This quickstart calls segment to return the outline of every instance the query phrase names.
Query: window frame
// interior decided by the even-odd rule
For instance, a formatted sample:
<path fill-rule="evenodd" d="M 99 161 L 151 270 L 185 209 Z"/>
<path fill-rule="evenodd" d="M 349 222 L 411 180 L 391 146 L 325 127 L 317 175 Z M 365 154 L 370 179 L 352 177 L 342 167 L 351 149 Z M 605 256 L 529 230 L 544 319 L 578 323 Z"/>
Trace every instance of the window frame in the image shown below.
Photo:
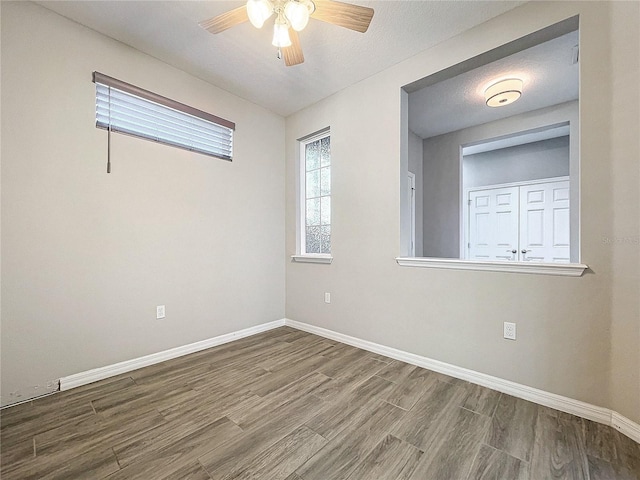
<path fill-rule="evenodd" d="M 306 163 L 306 149 L 307 145 L 325 138 L 331 138 L 331 132 L 329 126 L 310 135 L 298 139 L 297 180 L 297 199 L 296 254 L 292 256 L 292 260 L 297 262 L 330 264 L 333 259 L 332 253 L 307 253 L 306 250 L 306 181 L 307 172 Z M 329 214 L 330 222 L 329 224 L 332 228 L 332 207 L 330 207 Z M 334 194 L 331 187 L 328 197 L 331 199 Z M 330 160 L 329 167 L 332 167 L 332 160 L 330 155 Z M 330 185 L 332 188 L 332 176 L 330 176 Z M 333 231 L 333 228 L 330 237 L 331 239 Z M 332 246 L 330 242 L 330 251 Z"/>

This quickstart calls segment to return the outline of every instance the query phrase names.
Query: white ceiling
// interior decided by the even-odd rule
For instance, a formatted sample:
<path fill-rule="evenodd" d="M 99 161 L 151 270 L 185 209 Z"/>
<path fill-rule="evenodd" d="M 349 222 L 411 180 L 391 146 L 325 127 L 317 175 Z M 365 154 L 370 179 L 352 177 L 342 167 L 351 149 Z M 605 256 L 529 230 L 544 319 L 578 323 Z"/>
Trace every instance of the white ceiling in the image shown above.
<path fill-rule="evenodd" d="M 351 3 L 373 7 L 375 14 L 369 30 L 362 34 L 314 20 L 300 34 L 305 60 L 301 65 L 287 68 L 276 56 L 275 47 L 271 46 L 271 30 L 265 26 L 259 31 L 247 22 L 214 36 L 198 26 L 198 22 L 242 5 L 244 1 L 112 1 L 37 1 L 42 6 L 137 49 L 204 80 L 277 113 L 286 116 L 487 20 L 520 5 L 524 1 L 439 1 L 419 0 L 355 1 Z"/>
<path fill-rule="evenodd" d="M 578 99 L 578 88 L 579 64 L 573 62 L 573 48 L 578 45 L 578 30 L 574 31 L 448 79 L 409 94 L 409 128 L 421 138 L 427 138 L 557 104 Z M 519 100 L 507 106 L 492 108 L 485 105 L 484 89 L 497 80 L 515 76 L 524 80 L 522 96 Z"/>

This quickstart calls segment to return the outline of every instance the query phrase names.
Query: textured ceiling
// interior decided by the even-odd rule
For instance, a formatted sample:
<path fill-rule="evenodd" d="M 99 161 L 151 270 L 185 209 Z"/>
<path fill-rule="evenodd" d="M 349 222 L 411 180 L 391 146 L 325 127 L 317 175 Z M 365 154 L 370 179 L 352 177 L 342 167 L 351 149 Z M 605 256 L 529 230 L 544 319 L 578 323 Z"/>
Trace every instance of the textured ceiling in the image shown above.
<path fill-rule="evenodd" d="M 271 46 L 271 28 L 257 30 L 247 22 L 214 36 L 199 27 L 198 22 L 242 5 L 244 1 L 38 1 L 40 5 L 159 59 L 239 96 L 286 116 L 489 19 L 505 12 L 524 2 L 520 1 L 451 1 L 389 0 L 385 1 L 358 1 L 352 2 L 374 8 L 375 14 L 368 32 L 362 34 L 314 20 L 300 34 L 305 60 L 303 64 L 289 68 L 276 58 L 275 48 Z"/>
<path fill-rule="evenodd" d="M 421 138 L 426 138 L 489 122 L 560 103 L 578 99 L 578 87 L 579 65 L 572 61 L 574 47 L 578 45 L 578 31 L 574 31 L 454 77 L 440 82 L 409 94 L 409 128 Z M 513 77 L 521 78 L 524 82 L 522 95 L 519 100 L 507 106 L 493 108 L 485 106 L 484 89 L 497 79 Z"/>

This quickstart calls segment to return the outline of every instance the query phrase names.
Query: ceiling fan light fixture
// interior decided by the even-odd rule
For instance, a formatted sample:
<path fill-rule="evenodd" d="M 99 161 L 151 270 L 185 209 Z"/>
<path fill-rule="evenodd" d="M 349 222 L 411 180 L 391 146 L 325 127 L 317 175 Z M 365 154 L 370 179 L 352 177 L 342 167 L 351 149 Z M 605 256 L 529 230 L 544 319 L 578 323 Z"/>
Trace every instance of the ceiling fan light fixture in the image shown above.
<path fill-rule="evenodd" d="M 518 100 L 522 94 L 523 80 L 516 78 L 510 78 L 494 83 L 485 90 L 485 95 L 486 105 L 490 107 L 498 107 L 508 105 Z"/>
<path fill-rule="evenodd" d="M 310 15 L 310 7 L 305 1 L 290 0 L 285 4 L 284 13 L 292 28 L 297 31 L 302 31 L 308 23 Z"/>
<path fill-rule="evenodd" d="M 248 0 L 246 6 L 249 19 L 253 26 L 259 29 L 263 26 L 264 22 L 272 15 L 273 11 L 273 6 L 269 0 Z"/>
<path fill-rule="evenodd" d="M 289 34 L 289 28 L 288 24 L 284 20 L 279 17 L 276 21 L 274 25 L 274 33 L 273 37 L 272 44 L 273 45 L 279 48 L 288 47 L 292 45 L 292 43 Z"/>
<path fill-rule="evenodd" d="M 301 46 L 298 32 L 304 29 L 311 17 L 318 21 L 327 23 L 362 33 L 366 32 L 374 15 L 374 10 L 369 7 L 360 6 L 338 0 L 246 0 L 245 4 L 211 18 L 199 22 L 200 26 L 212 34 L 218 34 L 249 20 L 251 24 L 257 28 L 262 28 L 266 20 L 275 15 L 273 40 L 272 44 L 278 48 L 278 59 L 284 58 L 285 66 L 299 65 L 305 61 Z"/>

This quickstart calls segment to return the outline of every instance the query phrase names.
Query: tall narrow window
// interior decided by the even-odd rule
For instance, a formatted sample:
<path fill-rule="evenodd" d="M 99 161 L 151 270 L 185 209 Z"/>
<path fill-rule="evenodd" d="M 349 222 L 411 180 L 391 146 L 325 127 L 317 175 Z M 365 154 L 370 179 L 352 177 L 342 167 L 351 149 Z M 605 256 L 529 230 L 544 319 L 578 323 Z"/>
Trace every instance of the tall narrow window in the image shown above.
<path fill-rule="evenodd" d="M 300 169 L 301 175 L 300 195 L 301 205 L 301 217 L 300 254 L 305 255 L 329 255 L 331 251 L 331 170 L 330 137 L 329 131 L 325 131 L 301 141 Z"/>

